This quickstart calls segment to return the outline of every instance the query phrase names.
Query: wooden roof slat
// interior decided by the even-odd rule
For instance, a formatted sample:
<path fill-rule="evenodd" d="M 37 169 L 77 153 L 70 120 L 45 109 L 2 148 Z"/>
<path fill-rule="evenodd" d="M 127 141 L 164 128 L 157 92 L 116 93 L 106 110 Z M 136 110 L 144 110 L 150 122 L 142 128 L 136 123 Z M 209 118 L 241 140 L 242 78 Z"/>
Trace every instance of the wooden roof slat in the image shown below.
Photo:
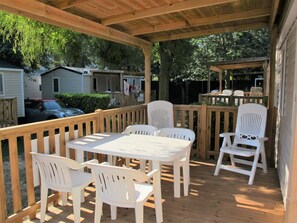
<path fill-rule="evenodd" d="M 257 29 L 261 29 L 268 26 L 266 25 L 268 24 L 261 22 L 257 23 L 240 25 L 221 28 L 217 28 L 204 30 L 199 31 L 187 32 L 179 34 L 165 34 L 154 37 L 148 37 L 149 41 L 153 42 L 157 42 L 175 40 L 189 38 L 205 36 L 229 32 L 237 32 L 241 31 Z"/>
<path fill-rule="evenodd" d="M 71 1 L 67 0 L 62 0 L 64 1 L 53 2 L 51 5 L 57 8 L 62 9 L 67 9 L 77 5 L 78 5 L 91 1 L 89 0 L 73 0 Z"/>
<path fill-rule="evenodd" d="M 146 18 L 148 17 L 161 15 L 176 12 L 188 10 L 198 8 L 210 6 L 227 3 L 234 2 L 240 0 L 198 0 L 200 1 L 194 0 L 189 0 L 187 1 L 169 4 L 140 11 L 137 11 L 124 14 L 110 17 L 105 19 L 102 19 L 101 23 L 105 25 L 109 25 L 119 23 L 121 23 L 134 20 Z"/>
<path fill-rule="evenodd" d="M 31 18 L 51 24 L 66 28 L 72 29 L 76 31 L 84 33 L 102 38 L 120 43 L 140 47 L 144 46 L 149 47 L 151 46 L 151 43 L 142 39 L 137 38 L 123 32 L 117 30 L 86 19 L 70 13 L 61 10 L 51 6 L 36 1 L 10 0 L 0 0 L 0 10 L 2 6 L 4 9 L 13 13 L 17 13 L 20 15 L 24 15 Z"/>
<path fill-rule="evenodd" d="M 139 35 L 157 32 L 159 32 L 176 29 L 186 28 L 200 26 L 213 24 L 217 24 L 223 21 L 226 22 L 255 18 L 269 16 L 270 14 L 270 8 L 265 8 L 261 9 L 256 9 L 240 12 L 230 13 L 222 15 L 219 15 L 190 20 L 168 23 L 156 25 L 142 27 L 128 32 L 131 34 L 134 35 Z"/>

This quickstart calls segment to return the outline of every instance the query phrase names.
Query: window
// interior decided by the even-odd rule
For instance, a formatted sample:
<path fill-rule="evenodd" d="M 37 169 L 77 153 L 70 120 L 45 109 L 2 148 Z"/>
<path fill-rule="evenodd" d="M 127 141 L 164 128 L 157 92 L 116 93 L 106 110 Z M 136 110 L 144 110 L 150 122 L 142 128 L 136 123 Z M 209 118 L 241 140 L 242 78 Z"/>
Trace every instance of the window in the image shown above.
<path fill-rule="evenodd" d="M 59 93 L 60 92 L 59 79 L 60 78 L 53 78 L 53 92 L 55 93 Z"/>
<path fill-rule="evenodd" d="M 3 78 L 3 74 L 0 74 L 0 95 L 4 95 L 4 86 L 3 81 L 4 83 Z"/>

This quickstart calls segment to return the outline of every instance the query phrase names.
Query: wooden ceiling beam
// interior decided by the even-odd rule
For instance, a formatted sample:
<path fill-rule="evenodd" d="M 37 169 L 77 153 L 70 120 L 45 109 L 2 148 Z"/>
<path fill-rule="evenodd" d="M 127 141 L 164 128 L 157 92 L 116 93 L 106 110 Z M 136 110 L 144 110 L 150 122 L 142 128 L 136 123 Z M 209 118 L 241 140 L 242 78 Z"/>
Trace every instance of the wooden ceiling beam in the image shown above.
<path fill-rule="evenodd" d="M 276 17 L 277 14 L 280 1 L 281 0 L 273 0 L 271 9 L 271 13 L 269 14 L 271 14 L 268 27 L 269 27 L 269 30 L 272 30 Z"/>
<path fill-rule="evenodd" d="M 0 0 L 0 9 L 2 9 L 19 15 L 23 15 L 30 18 L 43 22 L 57 26 L 70 29 L 79 32 L 94 36 L 108 40 L 123 44 L 128 45 L 139 47 L 151 47 L 152 43 L 119 31 L 105 26 L 97 23 L 69 13 L 61 10 L 49 5 L 40 2 L 34 1 L 12 0 Z"/>
<path fill-rule="evenodd" d="M 210 6 L 238 1 L 240 0 L 198 0 L 200 1 L 194 0 L 186 0 L 188 1 L 179 2 L 175 3 L 152 8 L 144 10 L 127 13 L 115 16 L 112 16 L 105 19 L 102 19 L 101 23 L 105 25 L 110 25 L 140 19 L 172 13 L 182 11 Z"/>
<path fill-rule="evenodd" d="M 67 9 L 83 3 L 89 2 L 91 0 L 64 0 L 62 1 L 52 2 L 52 3 L 50 2 L 49 4 L 57 8 L 62 9 Z"/>
<path fill-rule="evenodd" d="M 198 37 L 223 33 L 230 32 L 237 32 L 241 31 L 250 30 L 260 29 L 268 26 L 267 25 L 267 24 L 263 22 L 259 22 L 261 23 L 246 24 L 242 25 L 232 26 L 220 28 L 211 29 L 198 31 L 190 32 L 179 34 L 165 35 L 167 34 L 160 35 L 155 37 L 151 37 L 147 39 L 153 43 L 157 42 L 168 41 L 182 39 Z"/>
<path fill-rule="evenodd" d="M 199 26 L 216 24 L 224 22 L 230 22 L 240 20 L 256 18 L 268 16 L 270 15 L 270 8 L 265 8 L 261 9 L 256 9 L 240 12 L 231 13 L 222 15 L 219 15 L 207 17 L 185 21 L 175 22 L 143 27 L 129 31 L 129 34 L 134 35 L 140 35 L 154 33 L 158 32 L 174 30 L 178 29 L 194 27 Z"/>
<path fill-rule="evenodd" d="M 215 66 L 210 66 L 209 70 L 210 69 L 212 71 L 218 72 L 219 73 L 223 71 L 223 70 Z"/>

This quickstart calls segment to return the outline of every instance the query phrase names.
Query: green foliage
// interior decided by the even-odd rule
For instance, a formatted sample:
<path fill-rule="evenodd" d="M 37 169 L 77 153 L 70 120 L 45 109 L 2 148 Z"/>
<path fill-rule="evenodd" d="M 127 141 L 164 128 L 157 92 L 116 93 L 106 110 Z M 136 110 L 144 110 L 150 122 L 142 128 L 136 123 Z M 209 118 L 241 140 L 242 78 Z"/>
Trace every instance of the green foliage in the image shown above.
<path fill-rule="evenodd" d="M 57 94 L 56 93 L 55 98 L 59 99 L 62 101 L 69 107 L 79 108 L 80 109 L 86 113 L 90 113 L 94 112 L 96 109 L 107 109 L 108 107 L 109 102 L 110 98 L 108 94 L 94 94 L 74 93 L 64 93 L 62 94 Z"/>

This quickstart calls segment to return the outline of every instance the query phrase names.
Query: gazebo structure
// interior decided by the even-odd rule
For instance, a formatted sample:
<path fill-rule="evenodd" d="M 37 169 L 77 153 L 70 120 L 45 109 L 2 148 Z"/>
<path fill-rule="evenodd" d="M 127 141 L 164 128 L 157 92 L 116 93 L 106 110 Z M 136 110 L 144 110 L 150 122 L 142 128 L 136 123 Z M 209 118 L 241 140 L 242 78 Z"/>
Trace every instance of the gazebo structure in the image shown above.
<path fill-rule="evenodd" d="M 250 68 L 261 68 L 262 72 L 260 73 L 263 75 L 264 83 L 263 88 L 264 86 L 264 95 L 268 95 L 269 90 L 269 86 L 268 79 L 269 81 L 268 63 L 269 59 L 266 57 L 257 57 L 255 58 L 250 58 L 240 59 L 228 61 L 215 62 L 209 63 L 208 85 L 208 92 L 210 92 L 211 91 L 210 86 L 210 81 L 211 71 L 217 72 L 219 77 L 219 92 L 222 92 L 222 76 L 224 71 L 235 70 Z M 245 75 L 250 75 L 255 73 L 249 73 L 247 74 L 242 74 Z"/>
<path fill-rule="evenodd" d="M 150 102 L 151 66 L 151 50 L 154 43 L 229 32 L 268 28 L 271 42 L 269 64 L 270 68 L 269 89 L 269 98 L 267 135 L 270 137 L 265 148 L 274 148 L 278 152 L 274 158 L 274 150 L 270 155 L 277 165 L 278 176 L 286 210 L 286 222 L 296 222 L 297 216 L 297 142 L 296 138 L 297 130 L 297 105 L 296 100 L 297 90 L 295 86 L 297 82 L 297 27 L 296 23 L 297 11 L 297 0 L 200 0 L 70 0 L 0 0 L 0 9 L 50 24 L 119 43 L 139 48 L 144 52 L 145 75 L 145 102 Z M 133 114 L 129 123 L 145 123 L 146 105 L 113 111 L 97 111 L 93 114 L 88 114 L 82 117 L 48 121 L 46 125 L 39 123 L 0 129 L 0 141 L 6 141 L 9 148 L 9 159 L 13 192 L 12 196 L 13 214 L 7 217 L 6 205 L 7 201 L 4 187 L 3 164 L 0 160 L 0 222 L 22 222 L 22 218 L 26 216 L 34 217 L 40 204 L 36 201 L 35 197 L 32 173 L 32 159 L 30 154 L 32 150 L 31 137 L 34 136 L 40 152 L 46 152 L 45 149 L 51 152 L 55 152 L 55 133 L 59 130 L 61 155 L 66 155 L 65 142 L 65 129 L 69 129 L 69 138 L 74 139 L 77 130 L 80 138 L 84 133 L 82 126 L 93 127 L 92 131 L 116 131 L 119 118 Z M 215 113 L 219 121 L 222 115 L 227 115 L 232 111 L 236 115 L 236 108 L 209 108 L 197 105 L 185 106 L 175 105 L 175 111 L 179 110 L 183 114 L 187 114 L 192 124 L 195 119 L 194 112 L 198 113 L 200 122 L 196 132 L 199 137 L 199 149 L 202 156 L 217 156 L 217 150 L 207 151 L 200 148 L 209 149 L 212 144 L 208 141 L 214 133 L 217 138 L 213 144 L 219 149 L 219 129 L 212 134 L 208 122 L 212 121 L 210 113 Z M 26 160 L 27 196 L 27 206 L 22 208 L 19 172 L 18 151 L 18 140 L 21 136 L 24 140 L 24 147 Z M 183 119 L 181 127 L 188 125 L 193 128 L 188 120 Z M 48 136 L 48 147 L 44 148 L 44 135 Z M 276 75 L 280 76 L 281 83 L 276 86 Z M 49 198 L 56 201 L 59 195 L 53 194 Z M 243 204 L 234 203 L 231 210 Z M 261 203 L 250 201 L 249 206 Z M 279 117 L 279 129 L 275 126 Z M 265 208 L 274 205 L 271 201 Z M 214 215 L 219 215 L 222 210 L 218 210 Z M 221 122 L 217 122 L 215 126 L 220 127 Z M 275 94 L 280 91 L 280 98 Z M 251 192 L 250 188 L 243 190 Z M 89 128 L 86 133 L 91 134 Z M 228 125 L 223 128 L 228 129 Z"/>

